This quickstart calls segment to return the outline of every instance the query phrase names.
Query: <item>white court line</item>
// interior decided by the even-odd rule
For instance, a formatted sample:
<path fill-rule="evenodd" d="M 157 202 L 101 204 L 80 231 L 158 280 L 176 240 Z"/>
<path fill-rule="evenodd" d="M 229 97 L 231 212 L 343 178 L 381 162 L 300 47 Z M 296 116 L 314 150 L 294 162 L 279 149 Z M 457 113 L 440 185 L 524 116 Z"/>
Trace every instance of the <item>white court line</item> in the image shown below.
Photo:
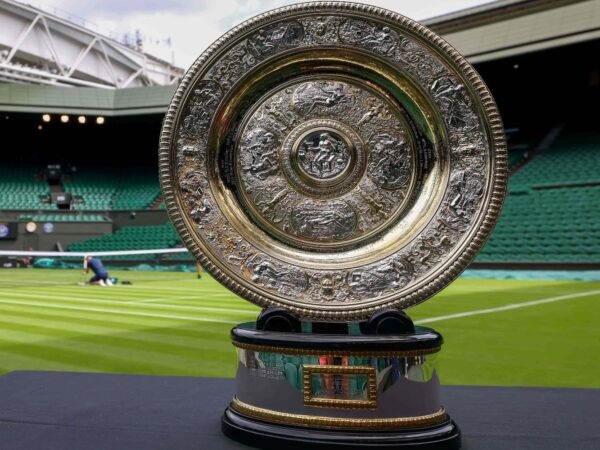
<path fill-rule="evenodd" d="M 163 319 L 170 319 L 188 321 L 233 324 L 237 323 L 237 321 L 223 320 L 203 318 L 198 317 L 180 316 L 160 314 L 151 313 L 133 312 L 119 310 L 115 310 L 99 308 L 81 307 L 47 304 L 38 302 L 20 301 L 9 301 L 0 299 L 0 303 L 16 305 L 34 306 L 38 307 L 59 309 L 80 311 L 95 312 L 110 314 L 125 315 L 148 317 Z"/>
<path fill-rule="evenodd" d="M 50 286 L 63 288 L 66 286 L 75 286 L 78 284 L 72 280 L 76 278 L 66 278 L 63 280 L 55 281 L 33 280 L 22 281 L 18 280 L 13 280 L 0 278 L 0 284 L 5 283 L 15 288 L 26 287 L 31 288 Z M 153 286 L 128 285 L 118 284 L 112 287 L 120 289 L 141 289 L 165 291 L 169 291 L 178 290 L 186 292 L 197 292 L 203 288 L 201 285 L 196 288 L 177 288 L 166 286 L 163 287 Z M 88 282 L 89 276 L 84 277 L 78 282 Z M 151 283 L 163 281 L 152 280 L 147 282 Z M 190 280 L 176 280 L 177 283 Z M 79 286 L 82 287 L 90 287 L 89 285 L 87 286 Z M 140 281 L 136 281 L 136 283 L 141 283 Z"/>
<path fill-rule="evenodd" d="M 600 294 L 600 290 L 594 290 L 585 292 L 569 294 L 526 302 L 506 305 L 504 306 L 479 310 L 465 312 L 429 318 L 415 321 L 415 324 L 422 324 L 446 320 L 472 316 L 516 309 L 533 306 L 566 300 L 574 298 L 583 297 Z"/>
<path fill-rule="evenodd" d="M 192 298 L 199 298 L 203 295 L 207 295 L 207 291 L 203 291 L 199 289 L 179 289 L 179 292 L 183 294 L 191 294 L 195 292 L 195 294 L 188 297 Z M 236 298 L 240 298 L 238 295 L 230 291 L 225 292 L 208 292 L 211 297 L 231 297 L 233 294 Z M 171 289 L 156 289 L 162 291 L 171 291 Z M 170 292 L 165 292 L 165 295 L 170 295 Z M 145 292 L 141 292 L 141 294 L 145 294 Z M 151 292 L 152 295 L 155 292 Z M 129 289 L 131 288 L 126 288 Z"/>
<path fill-rule="evenodd" d="M 40 298 L 40 297 L 65 301 L 78 301 L 91 303 L 110 304 L 115 304 L 123 306 L 129 305 L 133 305 L 184 310 L 195 311 L 234 313 L 256 313 L 256 311 L 247 309 L 236 309 L 196 306 L 174 305 L 169 304 L 149 303 L 147 304 L 134 301 L 121 301 L 95 298 L 68 296 L 63 295 L 57 296 L 46 294 L 41 295 L 37 294 L 30 294 L 18 292 L 10 294 L 13 297 Z"/>
<path fill-rule="evenodd" d="M 72 285 L 73 283 L 72 279 L 65 279 L 61 281 L 55 281 L 33 280 L 22 280 L 0 279 L 0 283 L 5 282 L 11 285 L 11 287 L 18 287 L 22 286 L 29 287 L 36 287 L 36 285 L 54 285 L 64 287 L 66 283 L 68 285 Z"/>
<path fill-rule="evenodd" d="M 201 299 L 198 295 L 189 296 L 191 295 L 187 295 L 185 296 L 179 296 L 175 297 L 169 296 L 167 300 L 165 297 L 148 298 L 150 299 L 139 300 L 128 302 L 129 303 L 139 304 L 160 302 L 166 300 L 170 301 L 177 300 Z M 166 302 L 165 305 L 167 305 Z"/>
<path fill-rule="evenodd" d="M 127 285 L 118 285 L 118 289 L 131 290 L 137 290 L 162 291 L 166 291 L 173 292 L 171 291 L 191 292 L 195 292 L 199 293 L 202 292 L 203 288 L 202 286 L 194 287 L 196 288 L 173 287 L 165 286 L 163 287 L 153 286 Z M 226 295 L 231 295 L 233 292 L 224 292 L 222 293 L 216 292 L 217 294 Z"/>

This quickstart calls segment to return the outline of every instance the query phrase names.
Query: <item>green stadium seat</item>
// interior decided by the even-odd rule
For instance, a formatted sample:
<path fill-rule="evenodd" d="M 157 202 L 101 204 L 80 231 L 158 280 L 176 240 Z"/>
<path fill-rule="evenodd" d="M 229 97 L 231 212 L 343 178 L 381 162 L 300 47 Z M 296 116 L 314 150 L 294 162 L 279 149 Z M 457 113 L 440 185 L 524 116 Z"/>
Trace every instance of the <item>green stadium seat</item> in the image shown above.
<path fill-rule="evenodd" d="M 179 245 L 179 240 L 171 224 L 167 223 L 163 225 L 149 226 L 134 226 L 124 227 L 112 234 L 70 244 L 67 250 L 74 251 L 102 251 L 125 250 L 155 249 L 170 248 Z"/>
<path fill-rule="evenodd" d="M 492 236 L 476 260 L 482 262 L 500 261 L 523 262 L 567 262 L 600 263 L 600 132 L 570 133 L 566 130 L 549 148 L 527 163 L 510 178 L 508 193 L 501 216 Z"/>

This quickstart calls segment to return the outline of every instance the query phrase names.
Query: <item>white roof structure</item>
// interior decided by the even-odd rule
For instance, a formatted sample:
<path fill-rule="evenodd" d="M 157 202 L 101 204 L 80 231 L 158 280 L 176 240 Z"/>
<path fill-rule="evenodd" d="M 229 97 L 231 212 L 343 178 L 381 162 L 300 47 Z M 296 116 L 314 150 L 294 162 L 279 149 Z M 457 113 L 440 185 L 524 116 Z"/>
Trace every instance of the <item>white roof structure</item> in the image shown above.
<path fill-rule="evenodd" d="M 164 113 L 184 71 L 164 61 L 129 48 L 103 35 L 37 9 L 9 0 L 0 0 L 0 110 L 28 113 L 102 114 L 108 116 Z M 589 58 L 595 58 L 600 51 L 600 0 L 500 0 L 427 20 L 422 22 L 445 39 L 473 64 L 496 60 L 526 53 L 583 42 L 593 42 L 598 48 L 598 53 L 591 54 Z M 112 88 L 109 92 L 104 89 L 82 89 L 87 87 Z M 62 89 L 58 86 L 77 86 L 81 88 Z"/>
<path fill-rule="evenodd" d="M 12 0 L 0 0 L 0 82 L 64 86 L 72 86 L 106 88 L 128 88 L 135 87 L 178 84 L 183 74 L 183 70 L 157 58 L 123 45 L 103 35 L 47 12 Z"/>
<path fill-rule="evenodd" d="M 427 20 L 423 23 L 443 37 L 473 64 L 556 47 L 600 39 L 600 0 L 500 0 Z"/>

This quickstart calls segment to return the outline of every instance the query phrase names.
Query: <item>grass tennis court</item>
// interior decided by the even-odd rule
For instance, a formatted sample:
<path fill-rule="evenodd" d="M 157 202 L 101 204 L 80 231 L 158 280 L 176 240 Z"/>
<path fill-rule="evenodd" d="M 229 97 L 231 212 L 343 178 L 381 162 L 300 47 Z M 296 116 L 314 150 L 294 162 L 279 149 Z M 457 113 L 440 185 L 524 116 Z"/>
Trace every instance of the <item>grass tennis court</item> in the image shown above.
<path fill-rule="evenodd" d="M 15 370 L 54 370 L 143 374 L 233 377 L 235 368 L 235 352 L 229 341 L 229 329 L 239 322 L 254 320 L 260 310 L 231 293 L 206 274 L 198 281 L 195 273 L 111 271 L 111 275 L 132 283 L 110 287 L 76 285 L 85 279 L 79 270 L 23 269 L 0 269 L 0 374 Z M 407 311 L 415 321 L 434 328 L 444 335 L 445 342 L 440 357 L 440 375 L 442 384 L 545 386 L 600 388 L 600 282 L 491 280 L 459 279 L 434 299 Z"/>

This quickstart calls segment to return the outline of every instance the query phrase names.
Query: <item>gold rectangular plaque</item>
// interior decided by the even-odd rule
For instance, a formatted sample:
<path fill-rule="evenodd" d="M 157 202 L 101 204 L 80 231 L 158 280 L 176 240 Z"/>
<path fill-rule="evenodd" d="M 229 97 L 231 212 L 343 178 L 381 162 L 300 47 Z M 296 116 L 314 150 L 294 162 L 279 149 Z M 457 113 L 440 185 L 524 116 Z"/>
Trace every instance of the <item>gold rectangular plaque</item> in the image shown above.
<path fill-rule="evenodd" d="M 358 366 L 316 365 L 303 365 L 304 406 L 346 409 L 377 409 L 377 395 L 376 372 L 374 367 Z"/>

